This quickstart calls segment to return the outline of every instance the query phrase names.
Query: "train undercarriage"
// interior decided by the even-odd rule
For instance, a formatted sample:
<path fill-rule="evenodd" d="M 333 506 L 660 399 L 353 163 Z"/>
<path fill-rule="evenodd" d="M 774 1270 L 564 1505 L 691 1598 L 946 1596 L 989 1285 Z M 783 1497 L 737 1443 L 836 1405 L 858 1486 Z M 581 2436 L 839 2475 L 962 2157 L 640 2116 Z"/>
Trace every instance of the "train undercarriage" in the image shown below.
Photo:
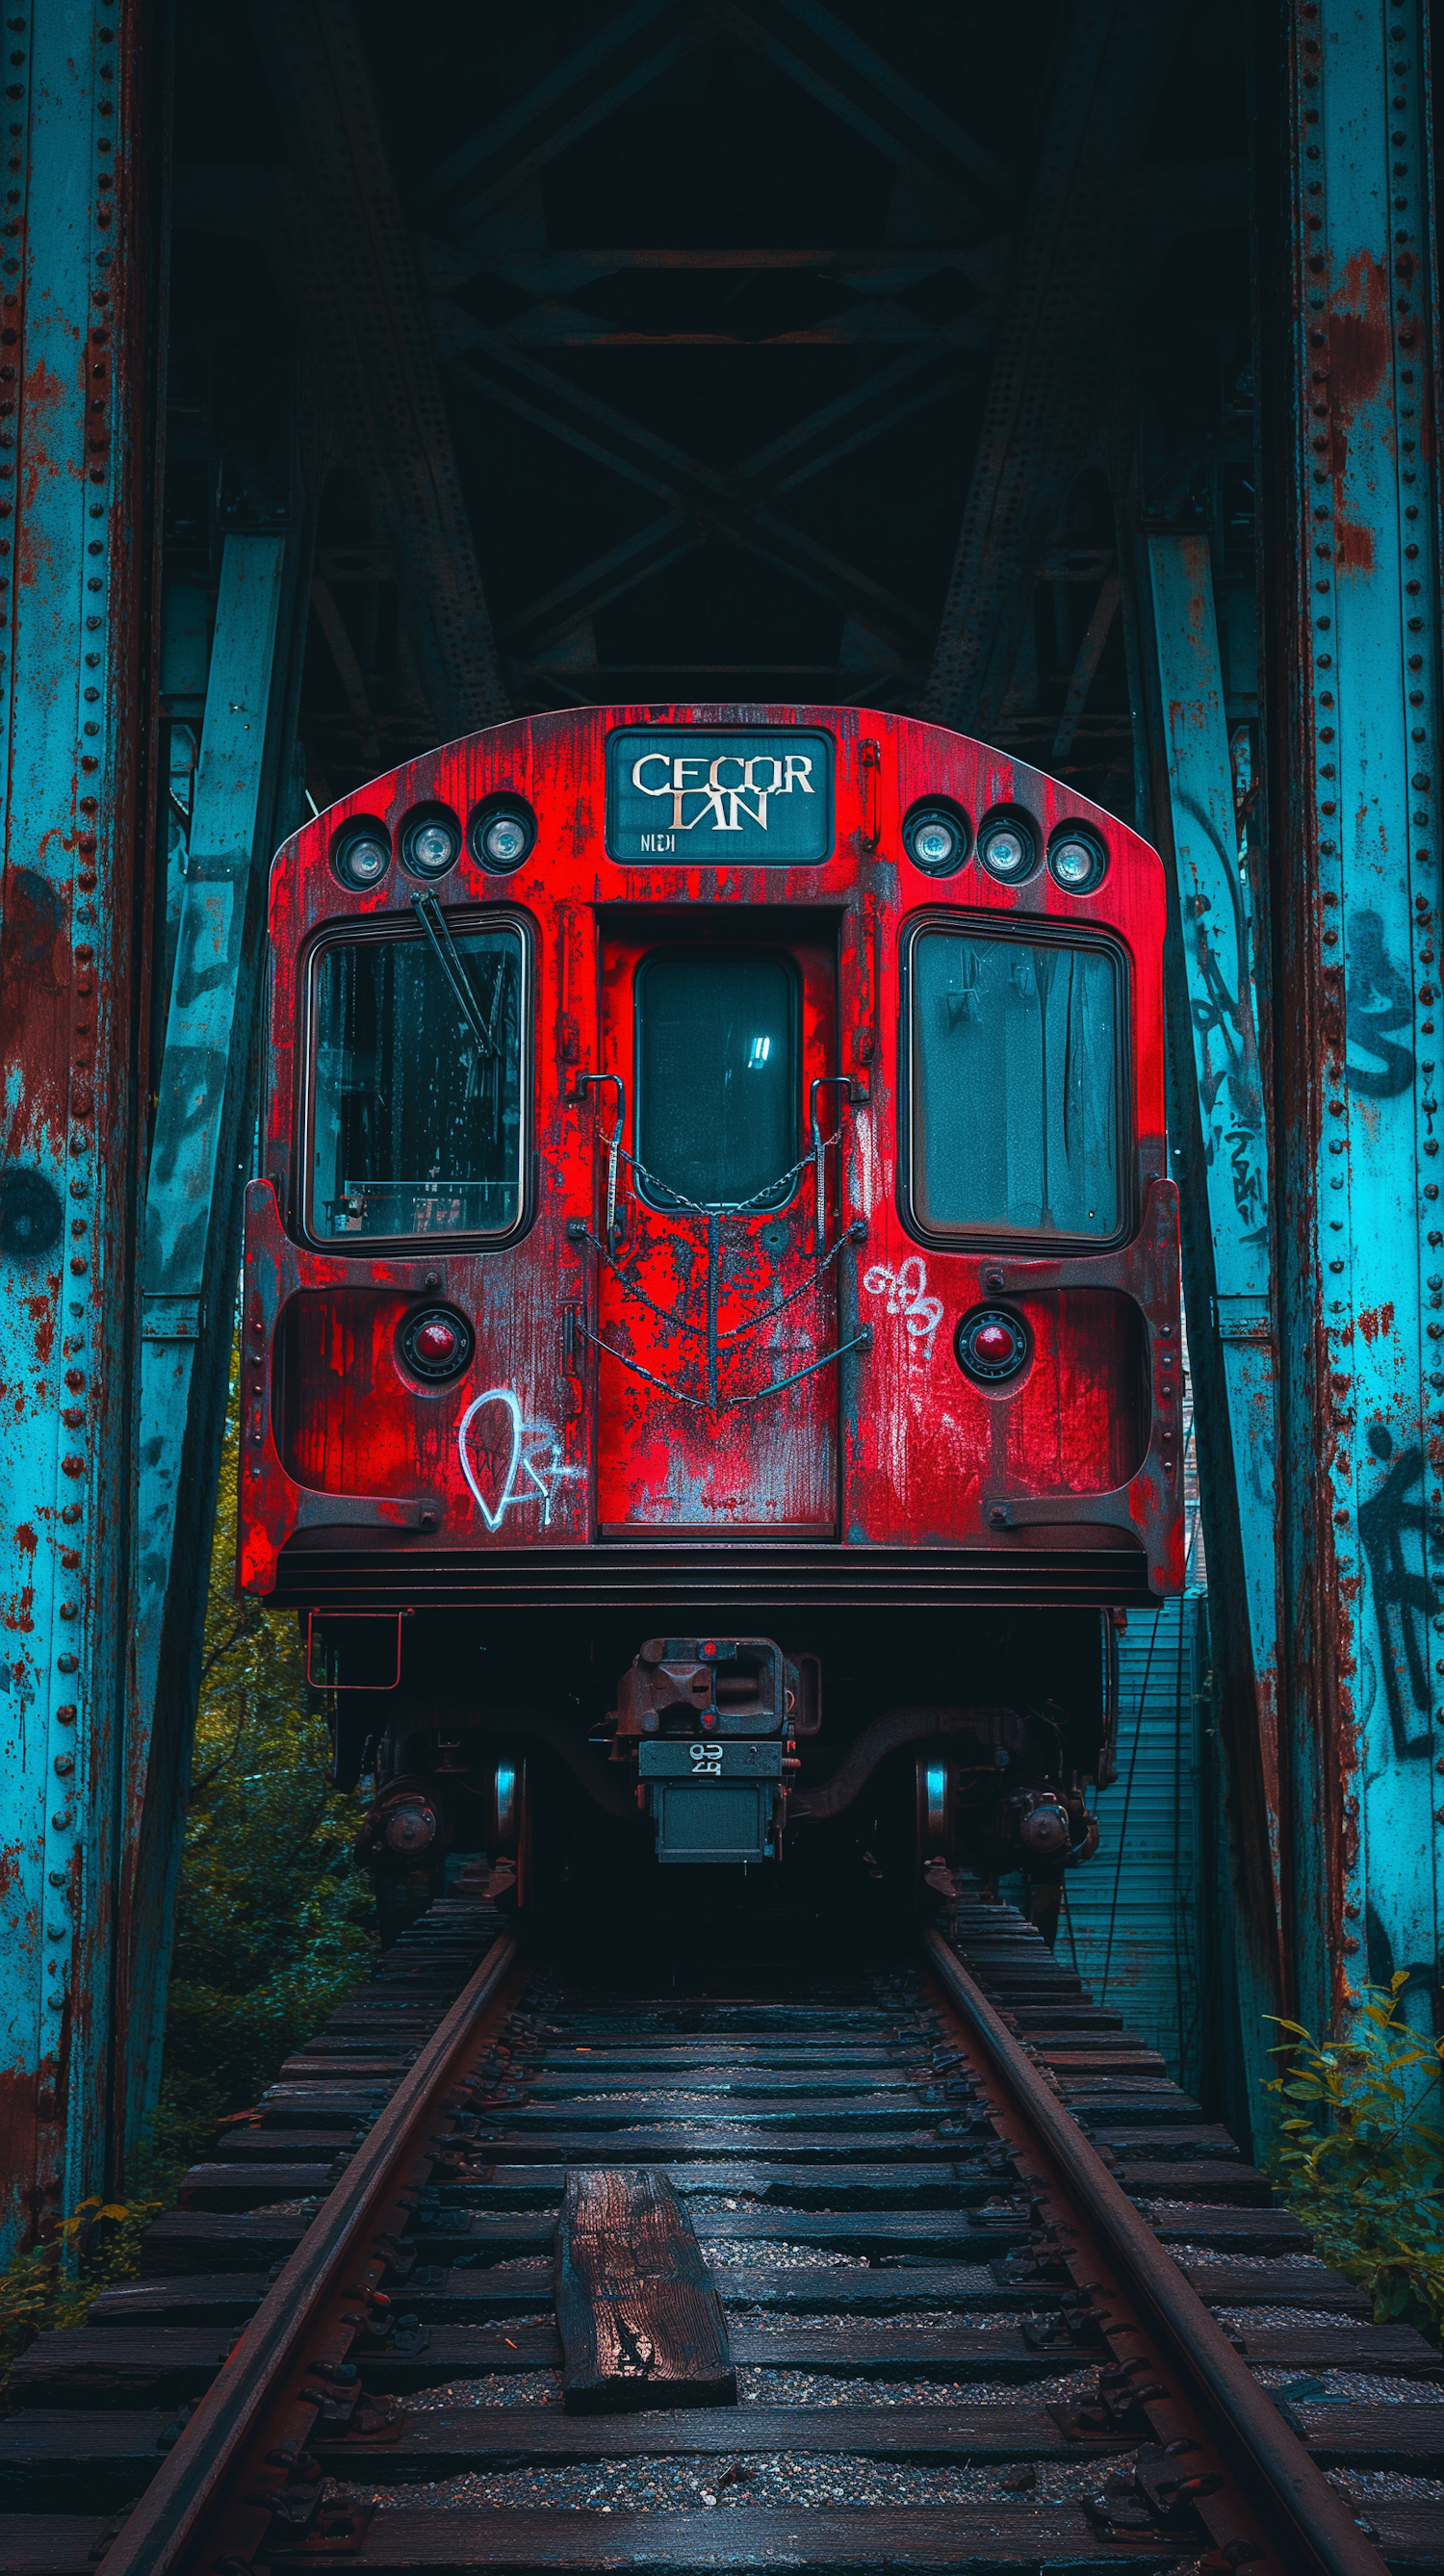
<path fill-rule="evenodd" d="M 628 1873 L 724 1866 L 745 1873 L 842 1834 L 882 1880 L 944 1890 L 955 1865 L 989 1882 L 1021 1872 L 1033 1919 L 1051 1936 L 1065 1872 L 1093 1855 L 1099 1837 L 1089 1798 L 1111 1778 L 1116 1720 L 1116 1614 L 1091 1610 L 829 1613 L 825 1623 L 772 1603 L 741 1633 L 673 1615 L 670 1633 L 641 1636 L 636 1615 L 555 1612 L 540 1656 L 535 1620 L 431 1610 L 397 1618 L 394 1680 L 378 1673 L 378 1628 L 343 1616 L 316 1625 L 309 1652 L 333 1716 L 337 1781 L 369 1798 L 355 1857 L 373 1877 L 384 1922 L 399 1921 L 483 1861 L 498 1899 L 520 1904 L 599 1832 Z"/>

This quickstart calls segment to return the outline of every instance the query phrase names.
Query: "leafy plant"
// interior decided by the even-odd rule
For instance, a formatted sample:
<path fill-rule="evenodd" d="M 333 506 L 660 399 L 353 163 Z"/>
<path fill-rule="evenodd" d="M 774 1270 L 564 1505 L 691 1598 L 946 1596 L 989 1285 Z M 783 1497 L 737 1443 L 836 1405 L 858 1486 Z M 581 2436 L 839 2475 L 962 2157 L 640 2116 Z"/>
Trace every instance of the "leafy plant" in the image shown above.
<path fill-rule="evenodd" d="M 1297 2021 L 1276 2020 L 1289 2037 L 1278 2049 L 1291 2063 L 1264 2088 L 1278 2097 L 1275 2139 L 1267 2164 L 1283 2200 L 1309 2228 L 1318 2255 L 1372 2296 L 1376 2321 L 1407 2320 L 1437 2334 L 1444 2323 L 1444 2134 L 1432 2122 L 1444 2060 L 1444 2039 L 1423 2039 L 1400 2019 L 1399 2004 L 1407 1974 L 1395 1972 L 1388 1988 L 1362 1988 L 1356 2025 L 1347 2037 L 1320 2042 Z"/>
<path fill-rule="evenodd" d="M 0 2274 L 0 2411 L 8 2400 L 10 2372 L 15 2359 L 45 2330 L 83 2324 L 91 2300 L 115 2282 L 132 2277 L 138 2267 L 141 2232 L 163 2204 L 162 2199 L 137 2198 L 113 2203 L 94 2198 L 84 2201 L 46 2241 L 16 2255 Z"/>
<path fill-rule="evenodd" d="M 235 1597 L 239 1347 L 233 1357 L 205 1626 L 201 1685 L 174 1934 L 163 2091 L 154 2144 L 189 2155 L 220 2119 L 251 2105 L 290 2051 L 358 1981 L 371 1947 L 372 1897 L 348 1859 L 362 1813 L 359 1801 L 331 1787 L 329 1735 L 319 1702 L 307 1685 L 297 1621 Z"/>

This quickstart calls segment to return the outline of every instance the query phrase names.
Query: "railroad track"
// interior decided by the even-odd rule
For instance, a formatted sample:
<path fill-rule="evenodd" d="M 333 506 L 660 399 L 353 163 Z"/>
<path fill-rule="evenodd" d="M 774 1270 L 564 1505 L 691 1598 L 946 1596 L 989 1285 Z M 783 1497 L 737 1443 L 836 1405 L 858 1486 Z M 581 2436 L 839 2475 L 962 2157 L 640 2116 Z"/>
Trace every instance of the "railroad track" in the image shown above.
<path fill-rule="evenodd" d="M 10 2576 L 234 2576 L 330 2556 L 371 2576 L 445 2576 L 474 2567 L 1042 2570 L 1251 2568 L 1260 2576 L 1444 2566 L 1444 2362 L 1410 2329 L 1374 2327 L 1358 2294 L 1309 2256 L 1303 2232 L 1114 2013 L 1098 2010 L 1015 1910 L 964 1895 L 954 1925 L 894 1954 L 884 1974 L 749 1971 L 748 1992 L 653 1995 L 556 1975 L 464 1891 L 414 1926 L 303 2054 L 146 2239 L 146 2277 L 98 2299 L 86 2327 L 41 2338 L 15 2370 L 17 2410 L 0 2428 L 0 2568 Z M 568 2240 L 563 2306 L 554 2305 L 553 2239 L 599 2170 L 682 2210 L 680 2247 L 725 2345 L 668 2383 L 666 2291 L 627 2275 L 627 2295 L 662 2301 L 622 2365 L 577 2367 L 579 2237 Z M 736 2374 L 737 2403 L 684 2404 L 688 2371 Z M 586 2257 L 628 2255 L 625 2227 Z"/>

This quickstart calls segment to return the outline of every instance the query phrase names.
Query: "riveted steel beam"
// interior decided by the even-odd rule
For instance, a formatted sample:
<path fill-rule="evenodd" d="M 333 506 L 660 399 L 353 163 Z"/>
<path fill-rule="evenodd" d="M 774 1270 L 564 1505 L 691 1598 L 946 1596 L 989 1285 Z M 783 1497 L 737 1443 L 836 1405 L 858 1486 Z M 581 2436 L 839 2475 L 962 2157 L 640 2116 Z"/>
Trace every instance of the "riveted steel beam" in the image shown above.
<path fill-rule="evenodd" d="M 159 37 L 142 0 L 11 0 L 0 111 L 10 216 L 0 257 L 0 762 L 4 874 L 0 921 L 0 1060 L 5 1138 L 0 1193 L 0 1814 L 5 1972 L 0 1990 L 6 2241 L 32 2237 L 107 2181 L 121 1735 L 130 1616 L 138 1103 L 144 1097 L 145 968 L 138 946 L 141 854 L 151 847 L 141 760 L 154 688 L 145 644 L 154 560 L 157 266 L 163 252 L 157 157 L 145 76 Z"/>
<path fill-rule="evenodd" d="M 1201 532 L 1151 534 L 1144 548 L 1158 689 L 1145 692 L 1156 732 L 1155 830 L 1172 875 L 1169 1000 L 1186 1211 L 1183 1260 L 1203 1515 L 1214 1604 L 1211 1619 L 1216 1689 L 1229 1769 L 1238 2045 L 1246 2092 L 1234 2112 L 1245 2126 L 1258 2121 L 1260 2083 L 1271 2071 L 1269 2014 L 1285 2009 L 1281 1786 L 1278 1741 L 1277 1347 L 1274 1314 L 1269 1121 L 1260 1057 L 1260 942 L 1249 859 L 1240 845 L 1234 757 L 1226 717 L 1209 541 Z"/>
<path fill-rule="evenodd" d="M 254 1121 L 266 865 L 276 836 L 278 791 L 286 783 L 287 643 L 296 583 L 295 537 L 234 532 L 225 541 L 145 1203 L 134 1670 L 125 1748 L 126 1824 L 122 1865 L 119 1985 L 127 2040 L 118 2069 L 125 2146 L 134 2146 L 155 2103 L 160 2076 L 171 1918 L 180 1846 L 231 1346 L 247 1141 Z"/>
<path fill-rule="evenodd" d="M 1356 2008 L 1350 1989 L 1406 1971 L 1406 2008 L 1429 2029 L 1439 2000 L 1440 1755 L 1444 1755 L 1444 1491 L 1444 1202 L 1440 1196 L 1440 735 L 1437 300 L 1429 162 L 1429 23 L 1423 0 L 1287 0 L 1260 60 L 1278 110 L 1277 151 L 1261 144 L 1261 168 L 1281 173 L 1279 201 L 1264 200 L 1263 452 L 1274 468 L 1267 651 L 1278 951 L 1279 1227 L 1287 1745 L 1292 1785 L 1292 1957 L 1300 2016 L 1314 2025 Z"/>

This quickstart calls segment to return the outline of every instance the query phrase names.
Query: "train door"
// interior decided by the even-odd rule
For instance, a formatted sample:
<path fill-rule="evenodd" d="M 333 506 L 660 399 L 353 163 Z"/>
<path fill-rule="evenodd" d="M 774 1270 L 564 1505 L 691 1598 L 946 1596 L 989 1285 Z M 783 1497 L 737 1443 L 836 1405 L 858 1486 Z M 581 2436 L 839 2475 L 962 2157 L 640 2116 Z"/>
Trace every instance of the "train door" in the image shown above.
<path fill-rule="evenodd" d="M 767 915 L 732 916 L 725 936 L 699 936 L 695 919 L 603 929 L 601 1063 L 616 1073 L 598 1118 L 598 1518 L 602 1535 L 679 1532 L 829 1538 L 837 1529 L 838 1249 L 841 1230 L 835 938 Z"/>

